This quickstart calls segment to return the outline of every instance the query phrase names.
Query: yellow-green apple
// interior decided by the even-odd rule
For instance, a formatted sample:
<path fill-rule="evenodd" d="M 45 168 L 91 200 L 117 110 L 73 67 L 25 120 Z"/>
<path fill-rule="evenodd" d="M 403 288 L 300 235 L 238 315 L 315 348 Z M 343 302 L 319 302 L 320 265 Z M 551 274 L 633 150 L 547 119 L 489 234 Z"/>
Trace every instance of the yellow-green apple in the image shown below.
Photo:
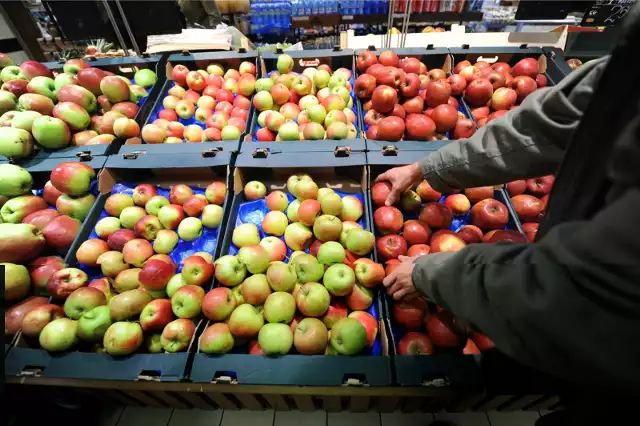
<path fill-rule="evenodd" d="M 54 187 L 51 181 L 47 181 L 44 187 L 42 196 L 47 203 L 55 206 L 56 201 L 59 196 L 63 194 L 63 193 Z"/>
<path fill-rule="evenodd" d="M 361 323 L 357 320 L 353 318 L 345 318 L 340 320 L 332 327 L 330 341 L 332 348 L 340 354 L 345 355 L 354 355 L 360 353 L 367 345 L 367 332 Z"/>
<path fill-rule="evenodd" d="M 52 352 L 59 352 L 69 350 L 76 344 L 77 340 L 76 334 L 77 332 L 77 322 L 68 318 L 58 318 L 48 323 L 42 330 L 39 336 L 39 342 L 41 347 L 46 350 Z"/>
<path fill-rule="evenodd" d="M 85 272 L 76 268 L 65 268 L 53 273 L 50 277 L 47 283 L 47 292 L 53 297 L 57 299 L 65 299 L 74 291 L 79 288 L 86 286 L 88 282 L 88 278 Z"/>
<path fill-rule="evenodd" d="M 147 240 L 137 238 L 127 242 L 122 249 L 123 257 L 124 262 L 132 265 L 136 267 L 141 268 L 146 260 L 150 258 L 154 253 L 154 249 Z"/>
<path fill-rule="evenodd" d="M 20 223 L 24 218 L 33 213 L 48 208 L 47 203 L 41 197 L 30 195 L 25 195 L 23 196 L 15 197 L 5 202 L 0 211 L 1 218 L 4 223 Z"/>
<path fill-rule="evenodd" d="M 130 94 L 129 85 L 123 80 L 116 76 L 107 76 L 102 78 L 100 82 L 100 91 L 106 96 L 109 101 L 113 104 L 120 102 L 129 100 Z"/>
<path fill-rule="evenodd" d="M 71 133 L 67 124 L 58 118 L 46 116 L 41 116 L 34 120 L 32 128 L 32 134 L 34 138 L 42 147 L 52 149 L 57 149 L 65 147 L 68 145 L 71 139 Z"/>
<path fill-rule="evenodd" d="M 225 126 L 222 130 L 221 135 L 221 140 L 225 141 L 228 140 L 237 140 L 241 137 L 241 132 L 239 128 L 233 125 L 230 124 Z"/>
<path fill-rule="evenodd" d="M 119 217 L 125 208 L 134 206 L 134 203 L 132 197 L 126 194 L 121 193 L 117 193 L 109 196 L 106 201 L 104 207 L 108 214 L 112 216 Z"/>
<path fill-rule="evenodd" d="M 347 103 L 341 95 L 335 94 L 330 94 L 325 98 L 324 98 L 322 102 L 322 106 L 324 107 L 328 114 L 333 111 L 339 112 L 341 114 L 335 114 L 341 121 L 344 114 L 342 111 L 347 107 Z M 346 120 L 346 116 L 344 116 L 344 120 Z M 375 96 L 375 90 L 374 93 Z"/>
<path fill-rule="evenodd" d="M 328 266 L 337 264 L 341 264 L 344 262 L 346 255 L 345 250 L 340 243 L 333 241 L 329 241 L 321 245 L 318 251 L 318 261 L 322 264 Z"/>
<path fill-rule="evenodd" d="M 18 224 L 0 223 L 0 259 L 9 262 L 21 262 L 30 260 L 38 256 L 38 255 L 45 245 L 45 238 L 34 225 L 28 224 Z"/>
<path fill-rule="evenodd" d="M 199 342 L 200 351 L 206 353 L 225 353 L 233 349 L 234 343 L 234 339 L 228 325 L 224 323 L 216 323 L 208 327 L 201 336 Z"/>
<path fill-rule="evenodd" d="M 308 140 L 320 140 L 325 138 L 325 131 L 324 127 L 320 124 L 315 122 L 311 122 L 300 126 L 300 128 L 302 135 L 301 139 Z"/>
<path fill-rule="evenodd" d="M 326 131 L 327 139 L 331 139 L 336 140 L 346 139 L 349 130 L 348 126 L 344 123 L 340 122 L 335 122 L 329 125 L 328 124 Z"/>
<path fill-rule="evenodd" d="M 157 290 L 143 289 L 146 291 L 151 295 L 152 300 L 165 299 L 167 296 L 165 289 Z"/>
<path fill-rule="evenodd" d="M 326 313 L 330 303 L 330 295 L 326 288 L 320 284 L 311 282 L 303 285 L 298 291 L 296 297 L 296 302 L 298 309 L 303 315 L 313 317 L 319 317 Z"/>
<path fill-rule="evenodd" d="M 255 76 L 256 72 L 256 65 L 252 63 L 247 61 L 243 61 L 239 66 L 238 68 L 238 72 L 242 75 L 243 74 L 250 74 Z"/>
<path fill-rule="evenodd" d="M 265 354 L 266 355 L 286 355 L 290 350 L 293 344 L 293 334 L 290 327 L 286 324 L 268 323 L 261 328 L 259 332 L 258 339 L 260 346 Z"/>
<path fill-rule="evenodd" d="M 243 75 L 240 79 L 237 84 L 237 94 L 244 96 L 250 96 L 254 93 L 256 82 L 256 78 L 252 75 Z"/>
<path fill-rule="evenodd" d="M 222 182 L 213 182 L 206 187 L 205 195 L 209 203 L 219 205 L 221 206 L 224 202 L 226 194 L 226 184 Z"/>
<path fill-rule="evenodd" d="M 88 287 L 95 288 L 103 292 L 105 295 L 107 302 L 107 304 L 114 295 L 112 289 L 113 280 L 110 278 L 106 278 L 104 277 L 91 281 Z"/>
<path fill-rule="evenodd" d="M 142 268 L 131 268 L 119 272 L 113 281 L 113 286 L 115 290 L 119 293 L 130 290 L 136 289 L 140 287 L 139 274 Z"/>
<path fill-rule="evenodd" d="M 278 71 L 282 74 L 284 74 L 288 73 L 292 70 L 294 65 L 294 61 L 292 57 L 290 55 L 286 54 L 280 54 L 277 59 L 276 67 Z"/>
<path fill-rule="evenodd" d="M 87 194 L 83 196 L 78 196 L 74 197 L 64 194 L 56 199 L 56 208 L 60 214 L 69 216 L 82 222 L 84 221 L 95 201 L 96 197 L 92 194 Z"/>
<path fill-rule="evenodd" d="M 30 60 L 22 63 L 19 67 L 20 70 L 27 80 L 32 80 L 40 76 L 52 78 L 53 74 L 46 66 L 36 61 Z"/>
<path fill-rule="evenodd" d="M 253 274 L 263 274 L 268 268 L 270 261 L 269 254 L 265 248 L 259 244 L 243 246 L 238 252 L 237 256 L 240 262 L 245 265 L 247 271 Z"/>
<path fill-rule="evenodd" d="M 65 266 L 64 262 L 61 257 L 55 256 L 47 256 L 38 258 L 30 262 L 29 269 L 31 284 L 36 295 L 48 295 L 47 287 L 47 283 L 50 277 L 56 272 L 62 270 Z"/>
<path fill-rule="evenodd" d="M 30 80 L 27 86 L 27 92 L 39 94 L 47 97 L 51 99 L 55 102 L 57 100 L 55 82 L 52 78 L 43 76 L 37 76 Z"/>
<path fill-rule="evenodd" d="M 161 343 L 161 333 L 156 333 L 145 336 L 145 346 L 149 354 L 150 353 L 162 353 L 163 349 Z"/>
<path fill-rule="evenodd" d="M 193 255 L 186 258 L 183 262 L 182 275 L 185 282 L 189 285 L 193 285 L 202 286 L 207 284 L 213 276 L 214 266 L 206 261 L 203 257 Z"/>
<path fill-rule="evenodd" d="M 343 229 L 342 221 L 335 216 L 327 214 L 325 214 L 318 217 L 313 225 L 313 232 L 316 238 L 322 241 L 335 241 L 339 240 Z M 310 200 L 305 200 L 303 204 L 308 201 Z M 330 193 L 327 197 L 331 195 Z"/>
<path fill-rule="evenodd" d="M 260 305 L 264 303 L 266 299 L 271 293 L 271 289 L 265 274 L 256 274 L 245 279 L 242 284 L 242 295 L 245 302 L 254 305 Z"/>
<path fill-rule="evenodd" d="M 120 137 L 130 138 L 139 136 L 140 132 L 140 128 L 136 121 L 132 119 L 124 117 L 119 117 L 114 123 L 113 128 L 115 136 Z"/>
<path fill-rule="evenodd" d="M 331 76 L 330 75 L 326 70 L 318 70 L 313 76 L 313 82 L 316 88 L 318 89 L 322 89 L 328 86 L 329 81 Z"/>
<path fill-rule="evenodd" d="M 130 95 L 129 100 L 133 103 L 137 104 L 150 94 L 149 93 L 149 92 L 142 87 L 137 85 L 131 85 L 130 87 L 129 85 Z"/>
<path fill-rule="evenodd" d="M 53 186 L 58 190 L 68 195 L 77 196 L 86 194 L 89 190 L 91 182 L 96 176 L 95 170 L 88 165 L 81 162 L 63 162 L 54 168 L 50 176 L 50 180 Z"/>
<path fill-rule="evenodd" d="M 0 127 L 0 154 L 10 158 L 20 158 L 28 156 L 33 152 L 34 142 L 30 132 L 25 130 L 16 128 L 8 127 Z M 6 114 L 14 114 L 10 112 Z M 0 119 L 0 126 L 2 123 Z"/>
<path fill-rule="evenodd" d="M 241 284 L 231 288 L 231 290 L 236 300 L 236 305 L 238 306 L 246 303 L 242 295 L 242 284 Z"/>
<path fill-rule="evenodd" d="M 11 127 L 25 130 L 31 133 L 34 120 L 42 115 L 36 111 L 23 111 L 21 112 L 17 112 L 11 121 Z M 2 105 L 2 93 L 0 90 L 0 111 L 1 113 L 3 108 Z M 22 194 L 15 194 L 20 196 Z"/>
<path fill-rule="evenodd" d="M 332 329 L 333 325 L 338 321 L 343 318 L 347 318 L 348 310 L 346 305 L 341 299 L 335 299 L 329 306 L 325 314 L 320 318 L 325 326 L 329 329 Z"/>
<path fill-rule="evenodd" d="M 181 100 L 176 104 L 175 111 L 179 117 L 185 120 L 191 119 L 195 115 L 196 109 L 194 104 L 189 101 L 185 100 Z"/>
<path fill-rule="evenodd" d="M 97 260 L 97 264 L 101 267 L 102 274 L 107 277 L 116 277 L 122 270 L 128 269 L 129 265 L 124 262 L 123 254 L 119 252 L 115 251 L 109 251 L 99 256 Z"/>
<path fill-rule="evenodd" d="M 5 311 L 5 336 L 14 336 L 21 328 L 24 316 L 36 307 L 48 303 L 48 298 L 44 297 L 38 297 L 30 296 L 25 299 L 15 304 Z"/>
<path fill-rule="evenodd" d="M 150 290 L 160 290 L 165 288 L 171 278 L 175 275 L 176 269 L 175 265 L 159 260 L 149 259 L 144 264 L 139 276 L 140 283 L 146 288 Z"/>
<path fill-rule="evenodd" d="M 268 296 L 264 304 L 264 318 L 270 323 L 281 323 L 288 324 L 294 317 L 296 310 L 296 303 L 294 298 L 290 293 L 284 292 L 274 292 Z"/>
<path fill-rule="evenodd" d="M 260 236 L 257 227 L 253 224 L 249 223 L 245 223 L 240 225 L 234 229 L 232 236 L 232 241 L 234 245 L 240 248 L 248 245 L 252 245 L 259 244 L 260 240 Z"/>
<path fill-rule="evenodd" d="M 172 297 L 179 288 L 184 286 L 187 285 L 181 273 L 177 274 L 175 274 L 169 281 L 166 286 L 165 290 L 168 296 L 168 297 Z"/>
<path fill-rule="evenodd" d="M 164 109 L 171 110 L 175 110 L 176 107 L 178 102 L 181 99 L 175 96 L 169 95 L 163 99 L 163 105 Z"/>
<path fill-rule="evenodd" d="M 298 175 L 293 175 L 288 178 L 287 183 L 287 190 L 298 199 L 302 198 L 298 196 L 297 189 L 299 182 L 313 182 L 312 178 L 308 175 L 304 174 L 296 174 Z M 312 198 L 314 197 L 309 197 Z"/>
<path fill-rule="evenodd" d="M 329 193 L 321 198 L 320 201 L 321 209 L 323 213 L 328 215 L 339 216 L 342 212 L 343 207 L 342 202 L 342 198 L 338 194 L 334 193 Z"/>
<path fill-rule="evenodd" d="M 264 324 L 263 315 L 253 305 L 245 303 L 237 307 L 231 314 L 228 321 L 228 325 L 231 332 L 235 337 L 244 338 L 250 338 L 256 336 Z"/>
<path fill-rule="evenodd" d="M 148 88 L 152 86 L 156 83 L 157 79 L 156 73 L 149 69 L 140 69 L 135 73 L 134 78 L 135 83 L 141 87 Z"/>
<path fill-rule="evenodd" d="M 262 182 L 256 181 L 250 181 L 245 185 L 244 190 L 245 195 L 247 200 L 251 201 L 261 199 L 265 197 L 266 193 L 266 186 Z"/>
<path fill-rule="evenodd" d="M 295 185 L 295 195 L 299 200 L 316 199 L 318 191 L 318 188 L 315 182 L 310 178 L 308 179 L 300 179 Z"/>
<path fill-rule="evenodd" d="M 137 323 L 120 321 L 112 324 L 105 333 L 103 339 L 103 345 L 107 353 L 111 355 L 127 355 L 133 353 L 142 345 L 144 338 L 141 326 Z"/>
<path fill-rule="evenodd" d="M 367 312 L 361 311 L 356 311 L 351 313 L 348 317 L 354 319 L 358 320 L 364 328 L 366 332 L 367 338 L 367 346 L 372 347 L 375 341 L 378 331 L 378 322 L 372 315 Z"/>
<path fill-rule="evenodd" d="M 363 209 L 362 204 L 358 198 L 354 196 L 349 195 L 342 198 L 342 212 L 340 218 L 344 221 L 355 221 L 359 220 L 363 213 Z"/>
<path fill-rule="evenodd" d="M 129 230 L 134 230 L 135 224 L 147 214 L 143 208 L 135 206 L 131 206 L 129 207 L 125 207 L 119 215 L 120 223 L 123 227 Z"/>
<path fill-rule="evenodd" d="M 109 250 L 109 245 L 104 241 L 100 239 L 89 239 L 81 244 L 76 253 L 76 259 L 82 264 L 90 266 L 97 266 L 97 261 L 98 257 Z"/>
<path fill-rule="evenodd" d="M 309 254 L 305 253 L 295 257 L 297 258 L 289 263 L 294 267 L 298 281 L 303 284 L 309 282 L 318 282 L 321 280 L 324 273 L 324 266 L 316 258 Z"/>
<path fill-rule="evenodd" d="M 347 296 L 352 290 L 355 283 L 355 273 L 349 266 L 342 264 L 333 264 L 325 272 L 323 281 L 324 285 L 329 292 L 330 293 L 335 296 Z"/>
<path fill-rule="evenodd" d="M 357 229 L 352 229 L 347 232 L 346 241 L 346 248 L 353 253 L 360 256 L 364 256 L 369 254 L 373 249 L 375 243 L 375 239 L 374 235 L 370 232 L 362 229 L 356 228 Z"/>
<path fill-rule="evenodd" d="M 264 111 L 272 109 L 274 105 L 274 101 L 269 91 L 263 90 L 254 95 L 253 100 L 253 104 L 255 108 L 259 111 Z"/>
<path fill-rule="evenodd" d="M 284 242 L 280 239 L 272 236 L 273 237 L 265 237 L 260 241 L 260 245 L 265 248 L 269 256 L 270 262 L 279 261 L 283 261 L 286 256 L 286 246 Z"/>
<path fill-rule="evenodd" d="M 157 232 L 156 237 L 153 243 L 153 252 L 161 254 L 167 254 L 171 253 L 178 243 L 179 239 L 178 235 L 175 231 L 171 230 L 162 229 Z"/>
<path fill-rule="evenodd" d="M 300 140 L 300 130 L 297 124 L 293 121 L 287 121 L 279 127 L 278 132 L 276 139 L 277 140 L 285 141 L 290 140 Z"/>
<path fill-rule="evenodd" d="M 356 283 L 351 292 L 345 298 L 347 304 L 351 310 L 365 310 L 369 308 L 373 302 L 373 291 L 370 289 L 358 283 Z"/>
<path fill-rule="evenodd" d="M 219 227 L 223 218 L 223 210 L 221 206 L 213 204 L 209 204 L 204 207 L 201 218 L 203 226 L 209 228 L 214 229 Z"/>
<path fill-rule="evenodd" d="M 168 92 L 168 95 L 176 97 L 179 100 L 184 98 L 186 91 L 184 88 L 177 85 L 171 87 Z"/>
<path fill-rule="evenodd" d="M 228 318 L 237 305 L 236 299 L 231 289 L 224 287 L 218 287 L 208 292 L 205 296 L 202 303 L 202 312 L 206 317 L 212 321 L 223 321 Z"/>
<path fill-rule="evenodd" d="M 0 265 L 4 266 L 4 298 L 11 301 L 23 299 L 29 292 L 31 287 L 31 282 L 29 272 L 25 266 L 11 263 L 2 263 Z"/>
<path fill-rule="evenodd" d="M 52 112 L 53 116 L 61 120 L 73 131 L 78 131 L 86 129 L 90 123 L 90 117 L 86 110 L 77 104 L 70 102 L 60 102 L 53 108 Z M 34 126 L 37 124 L 34 120 Z"/>
<path fill-rule="evenodd" d="M 175 204 L 172 204 L 161 207 L 158 213 L 158 217 L 162 225 L 166 228 L 172 230 L 177 228 L 185 216 L 182 206 Z"/>
<path fill-rule="evenodd" d="M 137 318 L 144 308 L 152 299 L 151 295 L 143 289 L 134 289 L 125 291 L 113 297 L 109 304 L 110 313 L 112 320 L 116 321 Z"/>
<path fill-rule="evenodd" d="M 215 277 L 217 281 L 228 287 L 233 287 L 238 285 L 244 281 L 247 272 L 244 264 L 242 264 L 236 256 L 229 255 L 225 255 L 215 261 Z"/>
<path fill-rule="evenodd" d="M 94 342 L 102 340 L 107 330 L 112 324 L 109 307 L 105 305 L 101 305 L 93 308 L 85 313 L 79 318 L 78 323 L 77 334 L 79 338 L 85 341 Z"/>
<path fill-rule="evenodd" d="M 303 250 L 309 247 L 313 239 L 313 234 L 310 229 L 306 226 L 298 222 L 296 222 L 287 226 L 284 235 L 285 241 L 288 247 L 293 250 Z"/>
<path fill-rule="evenodd" d="M 297 222 L 298 218 L 298 210 L 300 206 L 301 202 L 297 199 L 293 201 L 289 205 L 287 209 L 287 215 L 288 219 L 292 222 Z"/>
<path fill-rule="evenodd" d="M 327 327 L 318 318 L 305 318 L 298 322 L 294 331 L 293 343 L 297 351 L 306 355 L 323 354 L 327 345 L 328 339 L 328 334 Z"/>
<path fill-rule="evenodd" d="M 158 299 L 152 301 L 145 306 L 141 312 L 139 321 L 142 328 L 145 333 L 160 331 L 173 320 L 171 301 L 167 299 Z"/>
<path fill-rule="evenodd" d="M 44 327 L 52 321 L 64 317 L 64 312 L 62 308 L 54 304 L 42 304 L 32 309 L 31 311 L 27 312 L 22 321 L 22 332 L 27 336 L 34 338 L 38 337 Z"/>
<path fill-rule="evenodd" d="M 282 236 L 284 233 L 289 223 L 288 219 L 286 215 L 280 211 L 271 211 L 266 214 L 262 222 L 261 226 L 263 231 L 267 234 L 278 236 Z"/>
<path fill-rule="evenodd" d="M 203 231 L 202 226 L 202 222 L 200 219 L 193 217 L 187 217 L 179 224 L 178 229 L 178 233 L 181 239 L 185 241 L 192 241 L 200 237 Z"/>
<path fill-rule="evenodd" d="M 66 73 L 71 74 L 75 76 L 79 71 L 88 67 L 89 67 L 89 64 L 79 59 L 73 59 L 66 61 L 63 67 L 63 71 Z"/>
<path fill-rule="evenodd" d="M 141 237 L 149 241 L 154 240 L 159 230 L 163 229 L 162 225 L 157 217 L 152 215 L 145 215 L 137 221 L 134 227 L 134 231 L 137 237 Z"/>
<path fill-rule="evenodd" d="M 261 78 L 256 80 L 255 89 L 256 92 L 267 91 L 268 93 L 275 83 L 271 78 Z"/>
<path fill-rule="evenodd" d="M 385 276 L 385 271 L 383 265 L 373 262 L 368 262 L 363 259 L 359 259 L 355 261 L 355 274 L 359 283 L 366 287 L 373 288 L 381 284 L 383 279 Z"/>
<path fill-rule="evenodd" d="M 297 279 L 296 273 L 294 267 L 291 265 L 280 262 L 274 262 L 269 267 L 266 274 L 269 285 L 275 291 L 281 291 L 290 292 L 294 289 Z"/>
<path fill-rule="evenodd" d="M 149 144 L 159 144 L 163 142 L 167 137 L 166 130 L 155 124 L 148 124 L 142 127 L 141 136 L 144 141 Z"/>
<path fill-rule="evenodd" d="M 161 208 L 170 204 L 170 201 L 165 197 L 156 195 L 151 197 L 145 205 L 145 211 L 150 215 L 157 216 Z"/>

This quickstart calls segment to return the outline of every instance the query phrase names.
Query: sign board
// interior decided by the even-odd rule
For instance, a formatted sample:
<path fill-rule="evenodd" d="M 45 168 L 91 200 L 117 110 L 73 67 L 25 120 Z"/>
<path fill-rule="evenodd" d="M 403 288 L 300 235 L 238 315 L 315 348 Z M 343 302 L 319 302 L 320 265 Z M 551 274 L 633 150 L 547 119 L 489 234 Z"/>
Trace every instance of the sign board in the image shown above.
<path fill-rule="evenodd" d="M 600 0 L 592 3 L 585 12 L 581 25 L 584 26 L 611 26 L 615 25 L 622 20 L 635 4 L 635 0 Z"/>

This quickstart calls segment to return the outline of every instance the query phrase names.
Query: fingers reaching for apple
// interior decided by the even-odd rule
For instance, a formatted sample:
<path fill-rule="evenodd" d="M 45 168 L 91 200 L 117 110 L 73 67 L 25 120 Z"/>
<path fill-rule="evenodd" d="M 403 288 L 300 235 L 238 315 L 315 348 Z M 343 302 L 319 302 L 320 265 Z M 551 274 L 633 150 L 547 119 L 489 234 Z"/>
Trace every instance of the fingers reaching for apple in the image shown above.
<path fill-rule="evenodd" d="M 401 195 L 411 188 L 415 184 L 417 180 L 421 179 L 422 175 L 417 163 L 405 166 L 393 168 L 383 173 L 376 178 L 377 183 L 389 182 L 388 189 L 388 194 L 385 203 L 386 206 L 391 206 L 399 200 Z"/>
<path fill-rule="evenodd" d="M 387 289 L 387 293 L 395 300 L 402 300 L 408 297 L 415 298 L 418 294 L 412 279 L 412 274 L 414 266 L 413 258 L 401 256 L 400 260 L 401 262 L 399 266 L 395 268 L 393 272 L 383 280 L 383 284 Z"/>

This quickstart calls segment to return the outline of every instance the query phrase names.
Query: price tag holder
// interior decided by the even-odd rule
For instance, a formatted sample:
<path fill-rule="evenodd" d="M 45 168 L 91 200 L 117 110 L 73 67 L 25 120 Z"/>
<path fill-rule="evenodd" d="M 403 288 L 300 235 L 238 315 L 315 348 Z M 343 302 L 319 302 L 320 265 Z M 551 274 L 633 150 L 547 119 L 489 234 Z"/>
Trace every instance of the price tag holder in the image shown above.
<path fill-rule="evenodd" d="M 589 8 L 585 12 L 581 25 L 584 26 L 611 26 L 615 25 L 624 18 L 634 5 L 635 0 L 603 0 L 593 2 Z"/>

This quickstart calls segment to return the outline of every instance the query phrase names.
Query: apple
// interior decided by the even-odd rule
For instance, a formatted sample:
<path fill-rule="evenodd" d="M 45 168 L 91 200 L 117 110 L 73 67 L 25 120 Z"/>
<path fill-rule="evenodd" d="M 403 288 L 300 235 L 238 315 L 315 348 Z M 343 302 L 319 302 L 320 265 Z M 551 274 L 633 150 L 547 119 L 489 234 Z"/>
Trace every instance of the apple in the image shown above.
<path fill-rule="evenodd" d="M 193 241 L 197 239 L 202 235 L 203 231 L 202 227 L 203 227 L 202 221 L 200 219 L 193 217 L 187 217 L 179 224 L 178 229 L 178 236 L 185 241 Z"/>
<path fill-rule="evenodd" d="M 237 305 L 236 299 L 231 290 L 224 287 L 217 287 L 208 292 L 205 296 L 202 302 L 202 311 L 205 316 L 212 321 L 222 321 L 228 318 Z"/>
<path fill-rule="evenodd" d="M 335 296 L 344 296 L 350 294 L 355 284 L 355 273 L 349 266 L 342 264 L 336 264 L 329 266 L 324 275 L 323 281 L 325 286 L 330 293 Z"/>
<path fill-rule="evenodd" d="M 427 311 L 427 305 L 423 300 L 417 299 L 413 299 L 415 300 L 403 302 L 395 302 L 393 306 L 393 311 L 392 316 L 395 322 L 408 330 L 417 331 L 421 329 L 424 323 L 424 318 Z"/>
<path fill-rule="evenodd" d="M 285 193 L 278 190 L 279 191 L 274 191 L 269 194 L 266 198 L 266 202 L 267 208 L 271 211 L 279 211 L 283 212 L 287 209 L 289 201 Z"/>
<path fill-rule="evenodd" d="M 499 201 L 492 199 L 486 199 L 479 202 L 472 207 L 470 217 L 472 223 L 482 229 L 496 229 L 503 228 L 508 223 L 508 211 L 505 205 Z"/>
<path fill-rule="evenodd" d="M 351 292 L 345 298 L 346 302 L 348 306 L 351 310 L 366 310 L 372 305 L 373 301 L 373 291 L 367 287 L 364 286 L 358 283 L 356 283 Z"/>
<path fill-rule="evenodd" d="M 367 255 L 371 252 L 373 248 L 375 243 L 375 237 L 371 232 L 358 228 L 347 230 L 346 241 L 346 248 L 352 253 L 358 256 L 363 256 Z"/>
<path fill-rule="evenodd" d="M 260 236 L 257 227 L 253 224 L 249 223 L 245 223 L 240 225 L 233 230 L 232 241 L 235 246 L 239 248 L 250 245 L 254 245 L 259 244 L 260 240 Z"/>
<path fill-rule="evenodd" d="M 550 175 L 539 177 L 526 180 L 527 190 L 530 194 L 539 197 L 546 195 L 550 192 L 554 182 L 554 176 Z"/>
<path fill-rule="evenodd" d="M 74 321 L 68 318 L 58 318 L 48 323 L 42 330 L 39 336 L 39 343 L 42 348 L 51 352 L 60 352 L 69 350 L 77 343 L 77 339 L 76 335 L 77 331 L 77 321 Z"/>
<path fill-rule="evenodd" d="M 183 351 L 187 349 L 195 333 L 196 329 L 194 322 L 189 319 L 184 318 L 180 318 L 173 321 L 166 325 L 163 330 L 161 336 L 161 343 L 162 347 L 166 352 L 173 353 Z"/>
<path fill-rule="evenodd" d="M 472 225 L 465 225 L 457 231 L 455 234 L 467 244 L 478 243 L 482 242 L 483 238 L 483 234 L 481 229 L 476 226 Z"/>
<path fill-rule="evenodd" d="M 452 222 L 453 214 L 450 208 L 444 204 L 433 202 L 424 205 L 420 213 L 419 218 L 420 220 L 425 222 L 429 227 L 438 229 L 449 228 Z"/>
<path fill-rule="evenodd" d="M 351 318 L 345 318 L 336 322 L 332 328 L 331 332 L 330 341 L 331 347 L 341 355 L 354 355 L 361 352 L 367 345 L 367 333 L 364 327 L 357 319 Z"/>
<path fill-rule="evenodd" d="M 426 326 L 429 337 L 435 346 L 439 348 L 452 349 L 461 348 L 466 343 L 466 334 L 463 326 L 458 321 L 456 317 L 449 311 L 442 311 L 433 313 L 428 316 Z"/>
<path fill-rule="evenodd" d="M 427 180 L 423 180 L 418 186 L 415 192 L 419 195 L 423 202 L 435 202 L 439 201 L 443 194 L 434 190 L 430 185 Z"/>
<path fill-rule="evenodd" d="M 458 251 L 466 247 L 465 241 L 461 238 L 454 234 L 443 234 L 432 237 L 430 244 L 431 253 L 448 252 L 453 252 Z"/>
<path fill-rule="evenodd" d="M 85 286 L 88 282 L 88 278 L 85 272 L 75 268 L 65 268 L 53 273 L 49 278 L 47 282 L 47 291 L 53 298 L 60 299 L 65 299 L 75 290 Z"/>
<path fill-rule="evenodd" d="M 47 256 L 38 258 L 32 261 L 29 266 L 30 281 L 36 295 L 47 295 L 48 297 L 47 283 L 50 277 L 56 272 L 62 270 L 65 266 L 65 265 L 61 257 L 55 256 Z"/>
<path fill-rule="evenodd" d="M 526 194 L 520 194 L 511 198 L 512 203 L 517 214 L 523 222 L 535 222 L 539 221 L 543 207 L 542 201 L 536 197 Z"/>
<path fill-rule="evenodd" d="M 409 245 L 420 244 L 427 244 L 431 236 L 431 230 L 428 224 L 421 220 L 409 220 L 405 222 L 402 231 L 402 235 Z"/>
<path fill-rule="evenodd" d="M 200 351 L 206 353 L 226 353 L 233 349 L 234 345 L 234 338 L 228 325 L 224 323 L 218 323 L 210 325 L 200 336 L 199 345 Z"/>
<path fill-rule="evenodd" d="M 76 259 L 82 264 L 90 266 L 97 266 L 97 261 L 98 257 L 109 250 L 109 245 L 105 241 L 98 239 L 89 239 L 81 244 L 76 253 Z"/>
<path fill-rule="evenodd" d="M 517 180 L 515 181 L 509 182 L 505 185 L 508 192 L 511 197 L 522 194 L 527 190 L 527 185 L 526 180 Z"/>
<path fill-rule="evenodd" d="M 309 247 L 313 239 L 313 234 L 309 228 L 301 223 L 297 222 L 295 223 L 289 224 L 285 230 L 284 236 L 287 246 L 293 250 L 303 250 Z"/>
<path fill-rule="evenodd" d="M 204 300 L 205 292 L 200 286 L 194 285 L 186 285 L 181 287 L 175 292 L 171 298 L 171 307 L 174 314 L 179 318 L 193 318 L 200 314 L 203 298 Z"/>
<path fill-rule="evenodd" d="M 263 315 L 253 305 L 244 303 L 237 307 L 231 314 L 228 321 L 229 328 L 231 332 L 235 337 L 244 338 L 251 338 L 257 335 L 259 331 L 263 328 L 264 322 Z"/>
<path fill-rule="evenodd" d="M 380 85 L 375 88 L 371 96 L 372 104 L 373 109 L 381 113 L 387 113 L 393 110 L 394 106 L 398 103 L 398 98 L 396 90 L 386 85 Z"/>
<path fill-rule="evenodd" d="M 158 212 L 158 218 L 161 224 L 166 228 L 170 230 L 176 229 L 185 217 L 184 211 L 181 205 L 174 204 L 170 204 L 161 207 Z"/>
<path fill-rule="evenodd" d="M 390 234 L 391 235 L 386 235 L 377 240 L 376 247 L 380 256 L 385 260 L 393 259 L 397 259 L 400 255 L 404 255 L 407 251 L 407 244 L 404 238 L 403 238 L 398 235 Z"/>
<path fill-rule="evenodd" d="M 166 293 L 168 297 L 172 297 L 179 288 L 184 286 L 187 285 L 181 273 L 175 275 L 170 279 L 165 288 Z"/>
<path fill-rule="evenodd" d="M 284 292 L 274 292 L 268 296 L 264 304 L 264 318 L 270 323 L 282 323 L 287 324 L 291 322 L 296 311 L 296 302 L 294 298 L 290 293 Z"/>
<path fill-rule="evenodd" d="M 322 285 L 314 282 L 310 282 L 302 285 L 296 295 L 296 302 L 298 309 L 303 315 L 311 317 L 318 317 L 326 313 L 330 303 L 330 296 L 328 290 Z M 337 267 L 341 265 L 333 265 Z"/>
<path fill-rule="evenodd" d="M 511 230 L 496 230 L 496 232 L 487 234 L 488 236 L 486 242 L 491 243 L 501 242 L 518 243 L 528 243 L 527 239 L 524 235 L 517 231 Z"/>
<path fill-rule="evenodd" d="M 267 280 L 271 288 L 275 291 L 284 291 L 289 292 L 294 289 L 297 279 L 296 271 L 292 265 L 286 264 L 279 262 L 274 262 L 268 267 L 266 274 Z"/>
<path fill-rule="evenodd" d="M 269 256 L 270 262 L 278 261 L 282 261 L 285 259 L 287 250 L 286 246 L 284 242 L 278 238 L 274 237 L 265 237 L 260 241 L 260 245 L 265 248 Z"/>
<path fill-rule="evenodd" d="M 378 330 L 378 321 L 370 314 L 366 312 L 362 311 L 356 311 L 351 313 L 348 317 L 359 321 L 364 328 L 366 332 L 367 338 L 367 346 L 371 348 L 374 344 L 377 336 Z"/>
<path fill-rule="evenodd" d="M 531 242 L 535 241 L 539 225 L 538 223 L 528 222 L 530 223 L 523 223 L 522 226 L 523 230 L 525 233 L 527 237 Z"/>
<path fill-rule="evenodd" d="M 466 214 L 469 210 L 471 206 L 468 198 L 463 194 L 453 194 L 445 197 L 444 205 L 448 207 L 452 212 L 454 216 L 462 216 Z"/>
<path fill-rule="evenodd" d="M 398 342 L 398 351 L 399 355 L 430 355 L 434 354 L 434 347 L 432 342 L 427 335 L 417 332 L 409 332 Z"/>
<path fill-rule="evenodd" d="M 378 231 L 383 235 L 395 233 L 399 232 L 403 225 L 404 221 L 402 213 L 397 208 L 390 206 L 384 206 L 375 210 L 374 215 L 374 222 Z"/>
<path fill-rule="evenodd" d="M 122 211 L 119 216 L 120 221 L 120 225 L 127 229 L 134 230 L 135 224 L 147 214 L 143 208 L 139 207 L 125 207 Z"/>

